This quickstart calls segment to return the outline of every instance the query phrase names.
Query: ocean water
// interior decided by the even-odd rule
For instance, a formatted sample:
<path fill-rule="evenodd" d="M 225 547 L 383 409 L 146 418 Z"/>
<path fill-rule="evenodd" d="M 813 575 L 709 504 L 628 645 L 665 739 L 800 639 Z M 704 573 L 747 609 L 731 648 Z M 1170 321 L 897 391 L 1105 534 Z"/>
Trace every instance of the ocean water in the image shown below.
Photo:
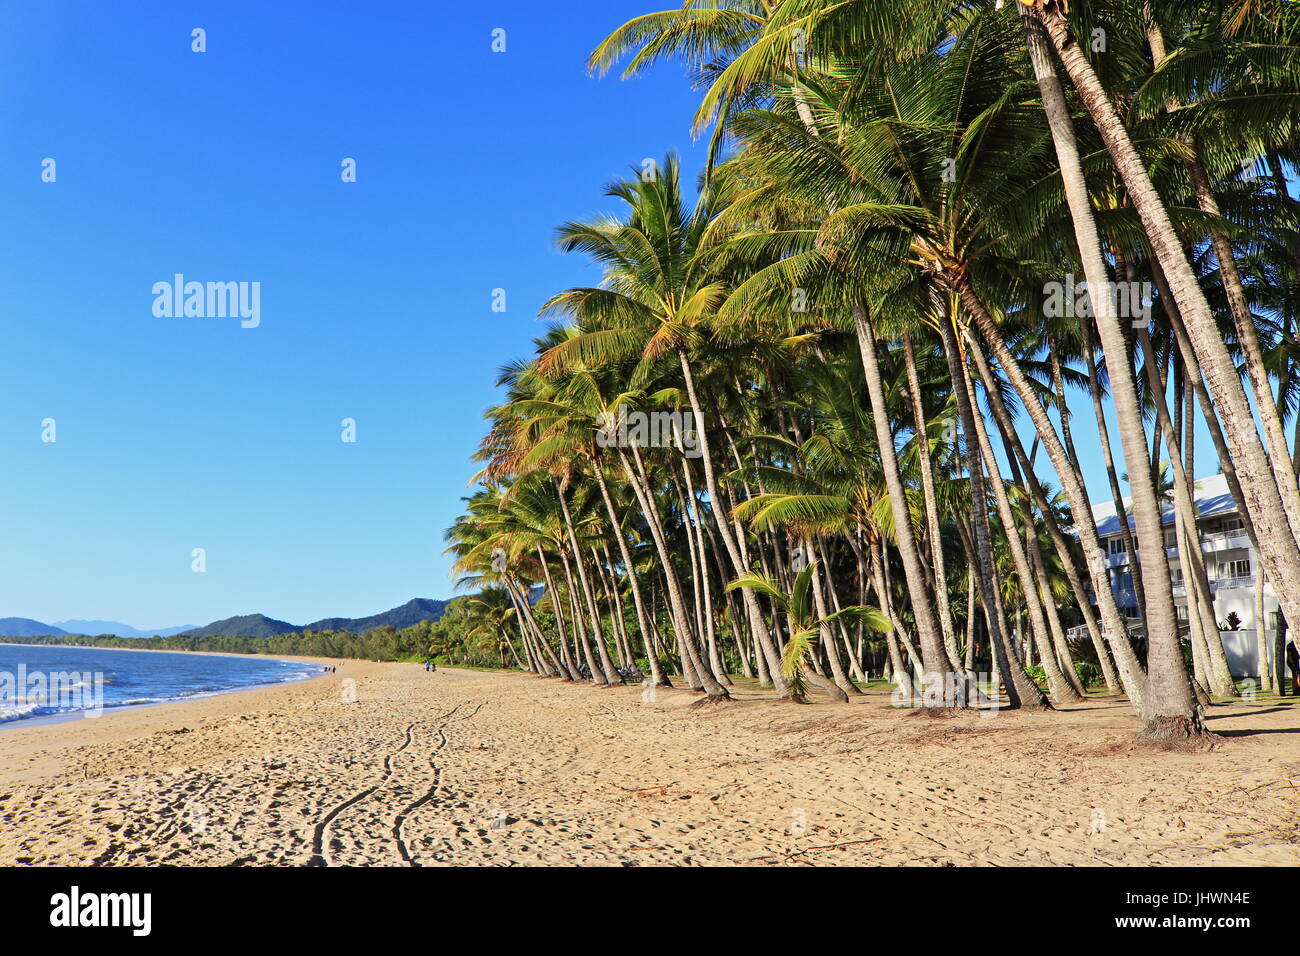
<path fill-rule="evenodd" d="M 117 708 L 181 700 L 245 688 L 301 680 L 324 672 L 320 665 L 250 656 L 223 656 L 55 646 L 0 645 L 0 728 L 16 721 L 92 714 Z"/>

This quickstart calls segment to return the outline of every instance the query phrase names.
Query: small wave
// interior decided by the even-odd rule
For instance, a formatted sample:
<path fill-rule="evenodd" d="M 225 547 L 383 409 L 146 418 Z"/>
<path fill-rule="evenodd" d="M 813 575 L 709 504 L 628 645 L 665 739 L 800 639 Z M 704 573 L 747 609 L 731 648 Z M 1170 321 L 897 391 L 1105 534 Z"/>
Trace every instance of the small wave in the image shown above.
<path fill-rule="evenodd" d="M 45 707 L 38 703 L 26 703 L 24 704 L 0 707 L 0 723 L 4 723 L 59 713 L 56 708 Z"/>

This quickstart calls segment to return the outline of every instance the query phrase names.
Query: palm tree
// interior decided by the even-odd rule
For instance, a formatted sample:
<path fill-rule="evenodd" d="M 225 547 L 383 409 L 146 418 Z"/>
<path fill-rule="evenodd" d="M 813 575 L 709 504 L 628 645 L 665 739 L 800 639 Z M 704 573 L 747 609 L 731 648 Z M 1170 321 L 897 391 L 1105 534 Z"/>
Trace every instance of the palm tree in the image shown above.
<path fill-rule="evenodd" d="M 1294 532 L 1300 528 L 1300 490 L 1294 484 L 1276 483 L 1273 466 L 1258 434 L 1246 394 L 1208 303 L 1183 250 L 1183 244 L 1112 101 L 1080 46 L 1061 0 L 1033 0 L 1031 13 L 1040 19 L 1107 148 L 1138 215 L 1176 303 L 1216 403 L 1251 517 L 1260 535 L 1261 558 L 1273 580 L 1294 580 L 1300 573 L 1300 550 Z M 1172 630 L 1166 630 L 1148 653 L 1163 665 L 1147 682 L 1154 716 L 1150 734 L 1179 736 L 1199 731 L 1198 721 L 1186 712 L 1190 689 L 1175 677 L 1174 655 L 1180 655 Z M 1300 600 L 1289 594 L 1278 595 L 1289 618 L 1300 620 Z"/>
<path fill-rule="evenodd" d="M 569 223 L 559 229 L 559 244 L 563 251 L 583 251 L 606 267 L 604 285 L 599 288 L 574 288 L 554 296 L 543 308 L 544 313 L 563 313 L 577 318 L 582 332 L 544 352 L 539 365 L 544 374 L 560 375 L 577 366 L 592 367 L 633 358 L 640 360 L 632 384 L 650 377 L 654 366 L 672 358 L 679 364 L 701 447 L 701 461 L 710 503 L 716 511 L 723 501 L 713 468 L 714 456 L 690 357 L 690 348 L 725 295 L 725 285 L 709 271 L 708 252 L 716 227 L 716 205 L 723 200 L 717 192 L 706 188 L 694 210 L 687 209 L 680 190 L 680 160 L 670 153 L 656 174 L 615 181 L 606 192 L 627 205 L 626 218 Z M 780 691 L 779 656 L 752 590 L 741 589 L 749 623 Z M 736 575 L 749 572 L 748 558 L 725 516 L 720 515 L 716 525 Z M 705 675 L 706 688 L 716 697 L 726 693 L 710 675 Z"/>
<path fill-rule="evenodd" d="M 814 672 L 808 665 L 808 659 L 823 630 L 833 622 L 844 621 L 861 624 L 877 632 L 886 633 L 892 629 L 891 621 L 879 609 L 854 604 L 828 615 L 815 608 L 816 578 L 819 561 L 813 560 L 796 575 L 789 595 L 761 574 L 751 573 L 738 578 L 727 585 L 728 589 L 746 588 L 763 593 L 790 618 L 792 630 L 782 658 L 782 673 L 789 684 L 792 699 L 806 704 L 806 683 L 816 684 L 836 701 L 847 703 L 849 697 L 835 683 Z"/>

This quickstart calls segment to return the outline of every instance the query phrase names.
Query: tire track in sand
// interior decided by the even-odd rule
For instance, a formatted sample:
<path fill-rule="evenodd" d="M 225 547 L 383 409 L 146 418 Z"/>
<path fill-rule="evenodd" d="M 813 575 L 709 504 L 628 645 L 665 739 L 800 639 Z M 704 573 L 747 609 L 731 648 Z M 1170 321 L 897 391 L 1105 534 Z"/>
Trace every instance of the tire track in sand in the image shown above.
<path fill-rule="evenodd" d="M 386 784 L 392 777 L 392 759 L 407 749 L 414 741 L 413 729 L 414 723 L 407 725 L 405 742 L 396 750 L 385 756 L 384 765 L 384 774 L 375 784 L 337 805 L 319 820 L 315 828 L 313 838 L 313 855 L 307 866 L 325 867 L 330 865 L 329 858 L 325 851 L 325 836 L 330 825 L 346 810 L 364 800 Z"/>
<path fill-rule="evenodd" d="M 409 805 L 395 817 L 392 832 L 400 854 L 404 862 L 413 867 L 422 867 L 410 853 L 401 832 L 403 826 L 409 816 L 428 803 L 438 800 L 437 792 L 441 787 L 442 771 L 435 759 L 439 753 L 447 744 L 446 728 L 451 722 L 452 715 L 463 705 L 459 705 L 445 716 L 437 730 L 439 742 L 429 754 L 429 763 L 434 772 L 434 781 L 425 794 Z M 485 701 L 479 703 L 474 711 L 465 716 L 463 720 L 472 720 L 485 705 Z"/>

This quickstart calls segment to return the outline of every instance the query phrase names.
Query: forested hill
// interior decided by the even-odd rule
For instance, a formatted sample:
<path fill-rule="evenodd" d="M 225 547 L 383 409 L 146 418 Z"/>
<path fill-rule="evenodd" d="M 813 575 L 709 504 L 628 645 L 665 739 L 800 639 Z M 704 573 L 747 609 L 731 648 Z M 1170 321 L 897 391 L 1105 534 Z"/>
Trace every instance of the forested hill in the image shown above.
<path fill-rule="evenodd" d="M 305 630 L 320 631 L 345 630 L 360 634 L 377 627 L 388 625 L 400 630 L 424 620 L 435 621 L 442 616 L 449 602 L 442 600 L 416 598 L 400 606 L 381 613 L 358 619 L 338 618 L 322 619 L 306 626 Z"/>
<path fill-rule="evenodd" d="M 441 617 L 449 601 L 416 598 L 402 605 L 368 617 L 355 619 L 338 617 L 323 619 L 301 626 L 257 614 L 232 617 L 184 632 L 183 636 L 197 637 L 230 636 L 269 637 L 286 634 L 305 632 L 347 631 L 356 634 L 361 634 L 379 627 L 388 626 L 401 630 L 423 621 L 436 621 Z"/>
<path fill-rule="evenodd" d="M 295 632 L 302 629 L 286 622 L 273 619 L 261 614 L 251 614 L 224 619 L 202 627 L 183 632 L 182 637 L 241 636 L 262 638 Z"/>
<path fill-rule="evenodd" d="M 12 636 L 20 643 L 111 647 L 115 648 L 306 656 L 379 660 L 420 660 L 432 656 L 468 659 L 464 644 L 471 623 L 453 613 L 454 621 L 447 619 L 447 612 L 458 605 L 452 601 L 417 599 L 386 612 L 361 619 L 334 618 L 301 627 L 260 614 L 237 616 L 171 636 L 148 638 L 51 634 L 46 631 Z M 503 650 L 494 644 L 486 663 L 505 663 Z M 472 599 L 461 597 L 460 604 Z"/>

